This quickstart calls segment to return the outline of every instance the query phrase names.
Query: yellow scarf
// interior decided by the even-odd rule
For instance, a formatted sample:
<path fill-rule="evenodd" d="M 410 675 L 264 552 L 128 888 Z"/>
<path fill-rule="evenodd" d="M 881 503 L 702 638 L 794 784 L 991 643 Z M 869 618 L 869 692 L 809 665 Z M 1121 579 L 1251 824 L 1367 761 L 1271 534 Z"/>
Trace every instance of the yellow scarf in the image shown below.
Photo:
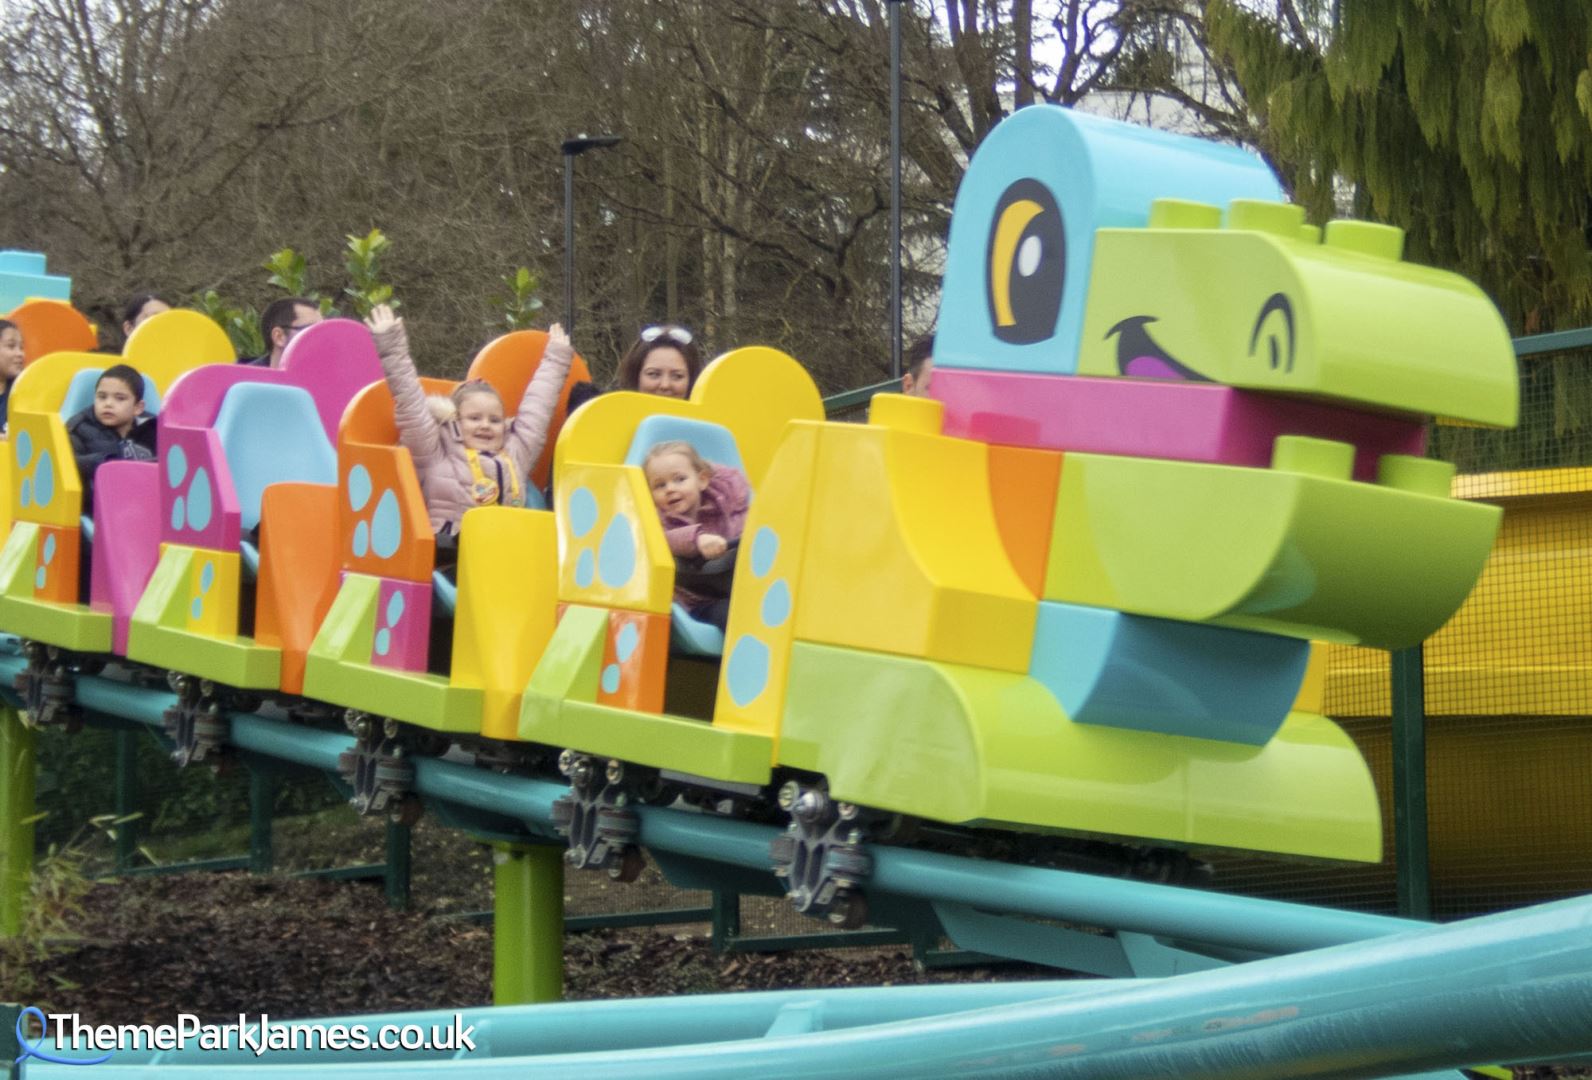
<path fill-rule="evenodd" d="M 502 497 L 498 482 L 487 477 L 481 465 L 481 452 L 466 447 L 466 456 L 472 476 L 471 493 L 477 505 L 490 505 L 499 504 L 517 507 L 525 506 L 520 480 L 510 461 L 506 470 L 502 458 L 495 455 L 491 456 L 499 477 L 507 476 L 509 492 L 506 498 Z"/>

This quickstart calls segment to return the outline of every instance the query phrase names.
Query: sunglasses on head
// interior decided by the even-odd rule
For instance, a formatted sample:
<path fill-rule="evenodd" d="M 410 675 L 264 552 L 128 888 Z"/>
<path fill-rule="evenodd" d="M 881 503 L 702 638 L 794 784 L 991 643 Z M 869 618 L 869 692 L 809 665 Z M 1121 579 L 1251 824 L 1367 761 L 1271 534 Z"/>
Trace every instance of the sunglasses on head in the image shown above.
<path fill-rule="evenodd" d="M 640 341 L 648 343 L 661 339 L 674 342 L 681 345 L 689 345 L 693 340 L 693 336 L 690 331 L 682 327 L 669 325 L 654 325 L 643 329 L 640 334 Z"/>

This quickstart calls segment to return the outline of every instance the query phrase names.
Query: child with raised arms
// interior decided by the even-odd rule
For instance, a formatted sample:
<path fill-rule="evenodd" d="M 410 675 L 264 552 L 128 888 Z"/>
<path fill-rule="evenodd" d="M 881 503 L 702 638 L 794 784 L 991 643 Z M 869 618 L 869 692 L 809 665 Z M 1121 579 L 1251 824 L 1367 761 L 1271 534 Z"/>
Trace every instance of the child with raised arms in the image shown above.
<path fill-rule="evenodd" d="M 741 470 L 705 461 L 688 441 L 669 441 L 652 446 L 643 462 L 645 475 L 663 524 L 669 546 L 677 561 L 675 598 L 695 619 L 726 629 L 733 562 L 709 575 L 701 575 L 702 564 L 723 561 L 742 534 L 749 505 L 750 488 Z"/>
<path fill-rule="evenodd" d="M 411 453 L 433 528 L 445 542 L 457 536 L 463 514 L 474 507 L 492 505 L 523 506 L 530 482 L 529 475 L 546 442 L 559 396 L 574 354 L 569 339 L 559 323 L 550 328 L 546 350 L 512 418 L 506 420 L 504 402 L 490 383 L 480 379 L 464 381 L 449 397 L 425 395 L 410 354 L 403 322 L 385 304 L 374 308 L 367 319 L 395 405 L 395 418 L 403 444 Z"/>

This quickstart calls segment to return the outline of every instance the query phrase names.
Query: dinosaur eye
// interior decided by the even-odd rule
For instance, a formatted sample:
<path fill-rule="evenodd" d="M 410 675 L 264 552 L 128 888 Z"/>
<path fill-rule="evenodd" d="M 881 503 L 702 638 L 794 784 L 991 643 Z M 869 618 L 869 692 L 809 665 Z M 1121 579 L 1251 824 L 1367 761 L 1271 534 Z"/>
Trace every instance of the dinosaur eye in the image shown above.
<path fill-rule="evenodd" d="M 1263 304 L 1252 331 L 1249 352 L 1250 357 L 1262 356 L 1271 370 L 1291 373 L 1294 366 L 1296 342 L 1293 312 L 1288 298 L 1283 293 L 1274 293 Z"/>
<path fill-rule="evenodd" d="M 1054 334 L 1065 280 L 1065 236 L 1061 215 L 1054 197 L 1046 186 L 1033 179 L 1022 179 L 1009 186 L 996 204 L 988 244 L 987 296 L 994 333 L 999 340 L 1014 344 L 1027 344 L 1045 340 Z"/>

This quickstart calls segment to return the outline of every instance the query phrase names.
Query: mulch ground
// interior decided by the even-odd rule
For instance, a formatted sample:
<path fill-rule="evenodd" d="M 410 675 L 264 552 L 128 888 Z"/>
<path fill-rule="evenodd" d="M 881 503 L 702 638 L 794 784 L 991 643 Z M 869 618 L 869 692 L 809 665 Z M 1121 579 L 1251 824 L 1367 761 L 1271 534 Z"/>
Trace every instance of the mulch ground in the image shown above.
<path fill-rule="evenodd" d="M 48 959 L 29 966 L 29 1000 L 52 1011 L 75 1011 L 96 1023 L 169 1023 L 180 1010 L 214 1021 L 261 1013 L 284 1018 L 477 1006 L 491 1002 L 492 940 L 490 926 L 466 914 L 491 907 L 488 854 L 444 829 L 422 827 L 415 832 L 412 910 L 394 912 L 384 902 L 381 884 L 235 872 L 128 877 L 92 883 L 79 898 Z M 706 923 L 568 934 L 564 950 L 566 999 L 581 999 L 1018 978 L 1056 978 L 1056 972 L 1026 965 L 924 971 L 905 947 L 763 953 L 715 953 Z M 687 906 L 697 894 L 681 894 L 650 869 L 641 883 L 617 885 L 596 874 L 568 874 L 565 905 L 572 914 Z M 756 923 L 760 913 L 778 909 L 778 901 L 743 901 L 744 932 L 770 932 Z M 344 849 L 345 862 L 378 856 L 380 830 L 366 830 L 363 848 Z"/>

